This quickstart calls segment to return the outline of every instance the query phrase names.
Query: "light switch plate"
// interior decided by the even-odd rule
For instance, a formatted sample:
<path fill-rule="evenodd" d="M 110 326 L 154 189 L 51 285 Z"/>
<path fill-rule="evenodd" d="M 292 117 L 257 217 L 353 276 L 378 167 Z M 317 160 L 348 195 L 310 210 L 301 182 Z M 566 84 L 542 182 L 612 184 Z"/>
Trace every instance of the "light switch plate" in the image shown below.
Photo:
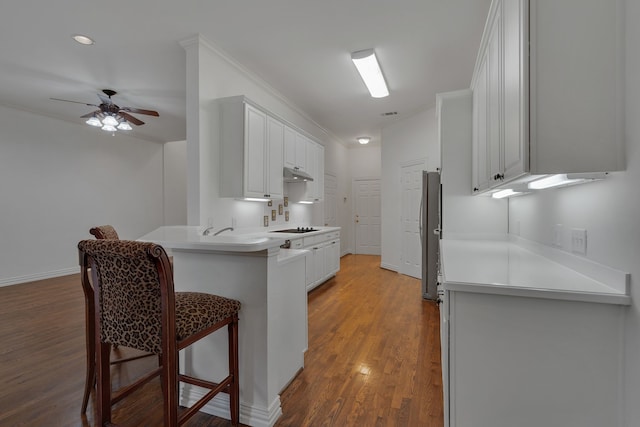
<path fill-rule="evenodd" d="M 587 251 L 587 229 L 582 229 L 575 228 L 571 230 L 571 248 L 572 252 L 580 254 L 586 255 Z"/>

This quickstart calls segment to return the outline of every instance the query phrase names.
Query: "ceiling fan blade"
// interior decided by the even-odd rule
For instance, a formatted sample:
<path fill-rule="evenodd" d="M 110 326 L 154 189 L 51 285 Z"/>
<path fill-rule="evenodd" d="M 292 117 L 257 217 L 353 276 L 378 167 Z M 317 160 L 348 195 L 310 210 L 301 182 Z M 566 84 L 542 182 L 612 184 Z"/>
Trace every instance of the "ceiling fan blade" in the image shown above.
<path fill-rule="evenodd" d="M 89 118 L 95 115 L 97 116 L 98 115 L 101 113 L 101 110 L 97 110 L 90 113 L 88 113 L 79 117 L 84 118 Z"/>
<path fill-rule="evenodd" d="M 129 122 L 139 126 L 144 124 L 144 122 L 129 114 L 123 111 L 120 111 L 119 114 L 123 117 Z"/>
<path fill-rule="evenodd" d="M 124 111 L 132 113 L 148 115 L 152 116 L 159 117 L 159 113 L 157 111 L 142 109 L 126 107 L 121 108 L 121 111 Z"/>
<path fill-rule="evenodd" d="M 98 105 L 83 102 L 68 100 L 56 98 L 49 98 L 52 100 L 67 102 L 80 104 L 88 106 L 99 107 Z"/>
<path fill-rule="evenodd" d="M 112 104 L 113 102 L 110 97 L 101 94 L 97 94 L 97 95 L 104 104 Z"/>

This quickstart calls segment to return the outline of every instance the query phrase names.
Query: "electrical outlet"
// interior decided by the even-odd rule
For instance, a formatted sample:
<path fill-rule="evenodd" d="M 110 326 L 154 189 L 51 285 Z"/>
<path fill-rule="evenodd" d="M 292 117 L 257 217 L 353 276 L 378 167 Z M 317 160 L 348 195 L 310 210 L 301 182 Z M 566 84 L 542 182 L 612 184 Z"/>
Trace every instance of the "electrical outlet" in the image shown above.
<path fill-rule="evenodd" d="M 553 245 L 557 247 L 562 247 L 563 245 L 563 225 L 561 224 L 557 224 L 553 226 Z"/>
<path fill-rule="evenodd" d="M 571 248 L 572 252 L 580 254 L 586 255 L 587 251 L 587 229 L 577 229 L 575 228 L 571 230 Z"/>

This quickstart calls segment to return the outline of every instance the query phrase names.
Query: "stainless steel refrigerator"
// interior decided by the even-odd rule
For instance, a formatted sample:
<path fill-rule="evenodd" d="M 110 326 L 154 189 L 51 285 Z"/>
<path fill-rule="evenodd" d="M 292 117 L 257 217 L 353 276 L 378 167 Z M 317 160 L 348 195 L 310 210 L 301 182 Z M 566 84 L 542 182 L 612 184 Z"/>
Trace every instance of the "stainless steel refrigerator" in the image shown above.
<path fill-rule="evenodd" d="M 422 288 L 423 298 L 433 300 L 437 300 L 437 284 L 439 256 L 439 240 L 441 237 L 440 223 L 441 211 L 441 194 L 440 173 L 423 171 L 422 182 L 422 198 L 420 206 L 420 225 L 419 223 L 422 253 Z"/>

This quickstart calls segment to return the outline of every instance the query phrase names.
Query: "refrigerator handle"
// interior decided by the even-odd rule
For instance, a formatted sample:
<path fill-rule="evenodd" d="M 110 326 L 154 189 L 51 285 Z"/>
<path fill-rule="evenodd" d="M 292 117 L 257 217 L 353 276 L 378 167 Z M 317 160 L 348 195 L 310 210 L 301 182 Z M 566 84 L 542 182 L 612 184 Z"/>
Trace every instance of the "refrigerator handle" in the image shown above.
<path fill-rule="evenodd" d="M 419 232 L 421 243 L 422 245 L 424 240 L 423 225 L 423 213 L 424 195 L 421 196 L 419 215 Z"/>

